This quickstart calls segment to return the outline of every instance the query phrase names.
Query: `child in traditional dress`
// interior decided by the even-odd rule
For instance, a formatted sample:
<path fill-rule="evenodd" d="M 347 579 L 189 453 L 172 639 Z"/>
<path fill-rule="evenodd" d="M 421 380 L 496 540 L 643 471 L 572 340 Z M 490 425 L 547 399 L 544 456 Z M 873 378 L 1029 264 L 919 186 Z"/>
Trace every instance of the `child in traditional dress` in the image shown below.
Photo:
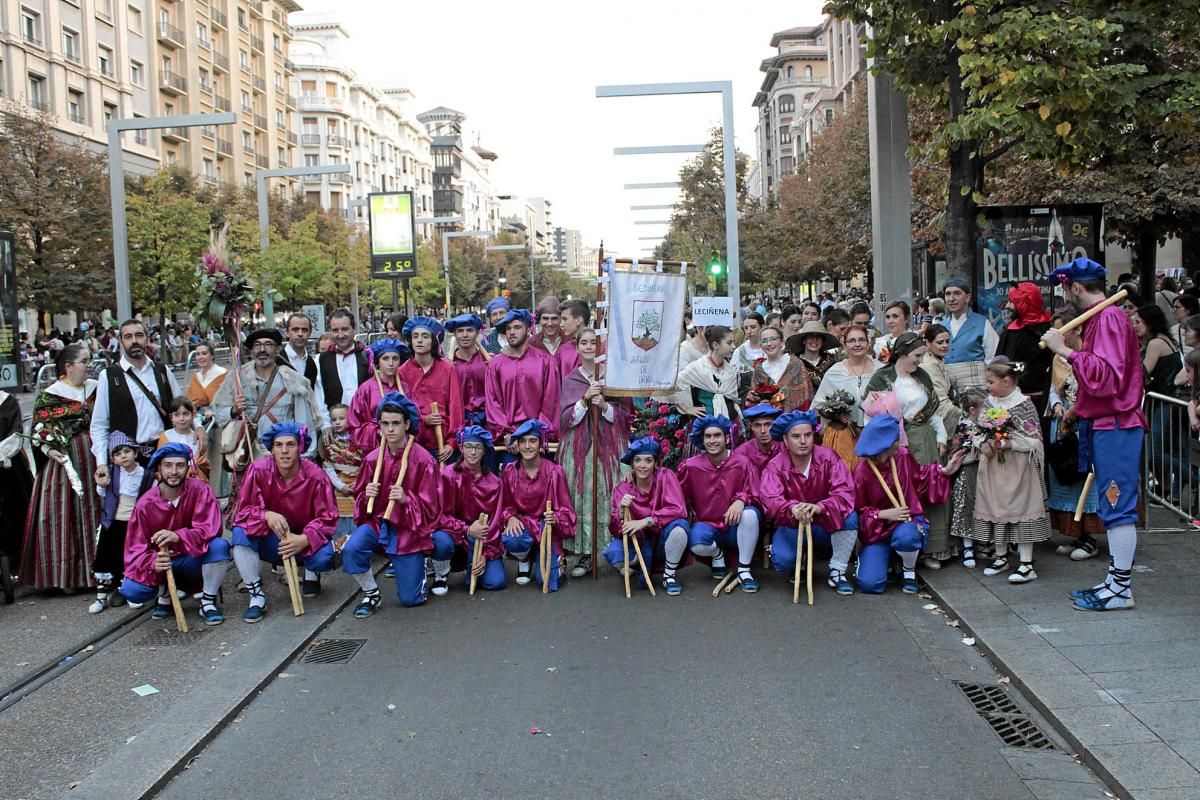
<path fill-rule="evenodd" d="M 156 447 L 162 447 L 168 443 L 177 443 L 187 445 L 192 451 L 192 465 L 188 476 L 208 481 L 209 463 L 206 452 L 201 452 L 194 427 L 195 407 L 187 397 L 181 395 L 172 399 L 168 406 L 168 413 L 173 427 L 160 434 Z"/>
<path fill-rule="evenodd" d="M 962 468 L 955 476 L 951 494 L 951 536 L 961 540 L 962 565 L 967 569 L 974 569 L 976 565 L 974 546 L 974 513 L 978 472 L 979 452 L 970 433 L 971 424 L 977 420 L 980 411 L 986 402 L 987 393 L 977 388 L 969 388 L 962 393 L 960 401 L 963 417 L 951 439 L 950 452 L 960 449 L 966 450 Z"/>
<path fill-rule="evenodd" d="M 363 453 L 350 437 L 348 422 L 348 405 L 339 403 L 329 407 L 331 423 L 334 433 L 333 441 L 326 445 L 322 443 L 324 468 L 333 485 L 338 504 L 339 518 L 333 539 L 338 540 L 354 531 L 352 490 L 361 465 Z"/>
<path fill-rule="evenodd" d="M 1015 385 L 1022 369 L 1004 357 L 997 357 L 987 367 L 985 373 L 989 396 L 980 414 L 980 424 L 992 420 L 994 429 L 991 433 L 976 436 L 983 457 L 980 462 L 975 505 L 975 540 L 991 543 L 995 549 L 994 561 L 983 571 L 986 576 L 998 575 L 1009 570 L 1008 546 L 1016 544 L 1021 565 L 1007 577 L 1010 583 L 1026 583 L 1038 578 L 1033 566 L 1033 545 L 1050 537 L 1050 523 L 1046 508 L 1047 493 L 1044 480 L 1044 453 L 1039 416 L 1033 404 Z M 998 422 L 1006 413 L 1008 422 Z"/>
<path fill-rule="evenodd" d="M 96 600 L 89 606 L 89 613 L 98 614 L 110 606 L 115 607 L 125 603 L 122 597 L 116 590 L 124 574 L 124 553 L 127 525 L 137 499 L 143 491 L 144 468 L 137 461 L 137 444 L 122 431 L 114 431 L 109 438 L 111 484 L 106 487 L 97 487 L 104 500 L 93 571 L 97 586 Z"/>

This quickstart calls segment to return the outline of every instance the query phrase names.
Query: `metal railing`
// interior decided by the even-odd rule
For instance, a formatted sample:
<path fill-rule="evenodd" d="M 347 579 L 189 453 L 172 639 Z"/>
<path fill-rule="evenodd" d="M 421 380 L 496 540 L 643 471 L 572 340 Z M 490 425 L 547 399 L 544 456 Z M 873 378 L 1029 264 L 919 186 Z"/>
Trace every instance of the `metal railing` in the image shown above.
<path fill-rule="evenodd" d="M 1148 500 L 1173 512 L 1188 522 L 1200 518 L 1200 436 L 1191 429 L 1186 401 L 1155 393 L 1146 393 L 1143 403 L 1143 410 L 1150 428 L 1142 449 L 1142 465 L 1143 485 Z"/>

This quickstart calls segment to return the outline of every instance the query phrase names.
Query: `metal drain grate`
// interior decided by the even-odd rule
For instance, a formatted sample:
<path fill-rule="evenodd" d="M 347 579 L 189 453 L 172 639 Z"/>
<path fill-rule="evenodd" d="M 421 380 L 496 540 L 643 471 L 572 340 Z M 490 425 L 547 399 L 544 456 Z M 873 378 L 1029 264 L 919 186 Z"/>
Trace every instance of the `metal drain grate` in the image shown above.
<path fill-rule="evenodd" d="M 367 639 L 319 639 L 312 642 L 301 657 L 301 663 L 311 663 L 334 664 L 347 663 L 366 643 Z"/>
<path fill-rule="evenodd" d="M 980 715 L 1007 746 L 1037 749 L 1054 749 L 1055 745 L 1020 708 L 1003 688 L 995 685 L 960 682 L 954 683 L 961 690 Z"/>
<path fill-rule="evenodd" d="M 151 631 L 137 643 L 143 646 L 185 646 L 194 644 L 210 631 L 208 627 L 192 629 L 187 633 L 182 633 L 173 628 L 164 628 Z"/>

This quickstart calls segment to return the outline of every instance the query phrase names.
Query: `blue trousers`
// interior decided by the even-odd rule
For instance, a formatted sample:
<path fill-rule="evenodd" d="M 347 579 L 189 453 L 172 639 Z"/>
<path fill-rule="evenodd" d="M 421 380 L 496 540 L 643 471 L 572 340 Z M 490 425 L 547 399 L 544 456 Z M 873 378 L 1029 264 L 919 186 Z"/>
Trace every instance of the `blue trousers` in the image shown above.
<path fill-rule="evenodd" d="M 539 589 L 543 580 L 539 560 L 531 554 L 535 541 L 530 531 L 524 530 L 516 535 L 503 535 L 502 540 L 506 553 L 521 562 L 532 557 L 533 563 L 533 571 L 534 583 Z M 553 592 L 558 591 L 560 576 L 558 553 L 552 553 L 551 562 L 551 570 L 548 583 L 549 591 Z"/>
<path fill-rule="evenodd" d="M 724 553 L 738 548 L 738 533 L 741 522 L 736 525 L 719 527 L 700 521 L 694 521 L 690 526 L 688 545 L 689 550 L 694 550 L 697 546 L 706 547 L 717 546 Z M 754 515 L 759 523 L 759 531 L 761 536 L 762 525 L 762 516 L 756 507 L 746 506 L 743 511 L 743 518 L 749 514 Z M 744 553 L 738 552 L 739 558 L 742 562 L 747 563 L 753 558 L 753 553 Z"/>
<path fill-rule="evenodd" d="M 771 541 L 771 559 L 773 568 L 778 571 L 787 572 L 793 572 L 796 564 L 797 554 L 798 528 L 794 527 L 776 529 Z M 832 546 L 830 531 L 818 524 L 812 524 L 814 547 L 819 546 L 827 548 Z M 842 530 L 857 530 L 858 526 L 857 512 L 853 512 L 844 520 Z"/>
<path fill-rule="evenodd" d="M 918 517 L 911 521 L 898 524 L 890 536 L 866 546 L 860 546 L 856 582 L 863 593 L 882 593 L 886 586 L 887 568 L 891 552 L 899 553 L 924 550 L 930 523 L 923 517 Z"/>
<path fill-rule="evenodd" d="M 342 550 L 343 570 L 348 575 L 362 574 L 370 569 L 372 555 L 377 552 L 385 554 L 395 543 L 396 533 L 391 523 L 381 522 L 379 535 L 370 525 L 361 525 L 350 536 Z M 396 574 L 395 580 L 397 596 L 402 606 L 411 607 L 423 604 L 428 596 L 423 553 L 388 555 Z"/>
<path fill-rule="evenodd" d="M 1122 525 L 1136 525 L 1138 520 L 1137 508 L 1141 454 L 1144 441 L 1144 431 L 1139 428 L 1104 430 L 1096 430 L 1086 421 L 1080 421 L 1086 424 L 1079 425 L 1081 468 L 1086 468 L 1085 458 L 1090 457 L 1095 474 L 1095 486 L 1098 493 L 1098 515 L 1107 530 Z M 1114 483 L 1117 503 L 1109 502 L 1109 490 Z M 1159 480 L 1168 483 L 1164 493 L 1169 491 L 1169 475 L 1160 475 Z"/>
<path fill-rule="evenodd" d="M 483 574 L 479 577 L 478 586 L 488 590 L 498 590 L 506 588 L 506 575 L 502 558 L 485 559 L 485 566 Z M 431 559 L 438 561 L 448 561 L 452 559 L 456 549 L 453 537 L 447 531 L 439 530 L 433 533 L 434 547 Z M 467 569 L 466 584 L 470 582 L 470 559 L 473 552 L 475 538 L 468 535 L 466 549 Z"/>
<path fill-rule="evenodd" d="M 647 572 L 655 560 L 665 560 L 665 543 L 670 533 L 676 529 L 681 529 L 686 537 L 691 541 L 691 527 L 687 520 L 681 518 L 667 523 L 656 537 L 652 534 L 646 533 L 635 534 L 643 557 L 647 558 Z M 614 567 L 623 567 L 623 547 L 622 538 L 619 534 L 614 536 L 603 552 L 603 557 Z M 630 548 L 630 565 L 636 565 L 636 555 L 631 541 Z"/>
<path fill-rule="evenodd" d="M 282 565 L 284 559 L 278 554 L 279 540 L 274 532 L 262 537 L 249 537 L 242 527 L 232 527 L 232 544 L 236 547 L 247 547 L 256 551 L 260 559 L 276 565 Z M 335 554 L 332 543 L 328 542 L 316 551 L 303 556 L 297 556 L 297 561 L 305 569 L 317 573 L 330 571 L 333 567 Z"/>
<path fill-rule="evenodd" d="M 210 541 L 208 548 L 200 559 L 185 554 L 172 558 L 172 569 L 175 574 L 177 583 L 182 588 L 186 586 L 200 586 L 203 582 L 201 565 L 230 560 L 230 543 L 223 538 L 217 537 Z M 159 596 L 160 586 L 143 584 L 127 577 L 122 582 L 118 592 L 130 603 L 145 603 Z"/>

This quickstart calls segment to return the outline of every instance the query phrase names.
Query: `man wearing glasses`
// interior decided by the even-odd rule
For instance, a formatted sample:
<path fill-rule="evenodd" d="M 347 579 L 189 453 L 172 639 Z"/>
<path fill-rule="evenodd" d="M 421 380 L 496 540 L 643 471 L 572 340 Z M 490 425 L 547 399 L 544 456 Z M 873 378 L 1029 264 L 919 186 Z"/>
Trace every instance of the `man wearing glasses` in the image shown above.
<path fill-rule="evenodd" d="M 280 421 L 296 422 L 315 431 L 323 427 L 323 416 L 307 379 L 293 369 L 279 367 L 277 359 L 282 341 L 282 335 L 273 328 L 256 330 L 246 338 L 245 345 L 250 360 L 241 367 L 240 381 L 226 379 L 212 401 L 217 425 L 224 426 L 235 420 L 244 421 L 248 427 L 248 439 L 253 443 L 255 459 L 265 456 L 255 431 L 261 426 L 265 430 Z M 315 452 L 315 439 L 302 455 L 311 458 Z"/>

